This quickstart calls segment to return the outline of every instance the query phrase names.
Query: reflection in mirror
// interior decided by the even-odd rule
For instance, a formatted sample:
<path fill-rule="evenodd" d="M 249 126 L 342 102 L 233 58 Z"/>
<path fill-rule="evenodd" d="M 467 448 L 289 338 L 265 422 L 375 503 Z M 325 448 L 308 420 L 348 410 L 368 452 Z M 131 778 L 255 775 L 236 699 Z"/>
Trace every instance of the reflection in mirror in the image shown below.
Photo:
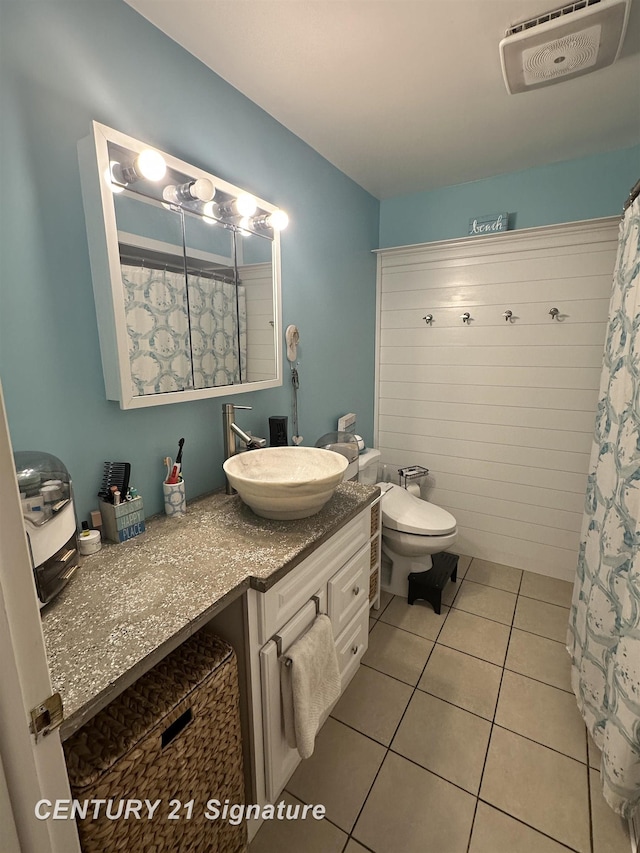
<path fill-rule="evenodd" d="M 258 236 L 246 233 L 238 235 L 236 265 L 238 279 L 246 294 L 247 326 L 247 381 L 257 381 L 269 379 L 275 359 L 272 295 L 273 266 L 271 248 L 268 242 Z"/>
<path fill-rule="evenodd" d="M 246 380 L 246 300 L 244 287 L 238 283 L 235 269 L 234 256 L 235 232 L 216 227 L 215 221 L 185 213 L 185 237 L 191 356 L 194 387 L 201 388 L 239 384 Z"/>
<path fill-rule="evenodd" d="M 270 387 L 282 384 L 279 347 L 280 307 L 279 229 L 286 225 L 286 213 L 230 184 L 95 122 L 92 137 L 79 143 L 83 192 L 107 398 L 118 400 L 124 409 L 225 394 Z"/>

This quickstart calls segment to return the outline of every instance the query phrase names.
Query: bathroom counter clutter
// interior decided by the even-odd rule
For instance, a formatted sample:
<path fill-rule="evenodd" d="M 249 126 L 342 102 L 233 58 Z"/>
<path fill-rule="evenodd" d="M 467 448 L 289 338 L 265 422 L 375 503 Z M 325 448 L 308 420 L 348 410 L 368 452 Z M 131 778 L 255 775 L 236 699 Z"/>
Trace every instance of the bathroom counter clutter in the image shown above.
<path fill-rule="evenodd" d="M 147 521 L 146 532 L 123 544 L 106 545 L 100 552 L 84 559 L 74 579 L 43 612 L 42 623 L 53 688 L 62 695 L 65 717 L 60 731 L 64 740 L 133 682 L 250 587 L 264 593 L 374 500 L 380 492 L 377 487 L 348 482 L 339 485 L 333 497 L 316 516 L 294 521 L 268 520 L 257 516 L 237 497 L 218 492 L 192 501 L 184 518 L 153 517 Z"/>

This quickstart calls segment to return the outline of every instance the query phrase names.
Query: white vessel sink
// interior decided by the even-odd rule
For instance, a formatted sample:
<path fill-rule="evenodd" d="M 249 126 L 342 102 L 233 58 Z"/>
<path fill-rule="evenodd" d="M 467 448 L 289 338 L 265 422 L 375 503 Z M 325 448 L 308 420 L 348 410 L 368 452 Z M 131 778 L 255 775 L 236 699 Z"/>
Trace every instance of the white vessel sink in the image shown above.
<path fill-rule="evenodd" d="M 342 479 L 348 464 L 347 458 L 338 453 L 318 448 L 287 446 L 247 451 L 232 456 L 223 463 L 223 468 L 231 485 L 238 493 L 241 498 L 256 514 L 265 518 L 287 520 L 304 518 L 316 514 L 332 496 Z"/>

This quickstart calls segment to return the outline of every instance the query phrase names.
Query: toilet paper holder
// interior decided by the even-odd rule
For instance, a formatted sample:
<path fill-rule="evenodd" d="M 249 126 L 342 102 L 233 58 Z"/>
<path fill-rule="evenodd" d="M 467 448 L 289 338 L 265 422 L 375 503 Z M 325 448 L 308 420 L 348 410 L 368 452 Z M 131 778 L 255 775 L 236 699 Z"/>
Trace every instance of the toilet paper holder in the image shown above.
<path fill-rule="evenodd" d="M 408 485 L 411 481 L 417 480 L 426 476 L 429 474 L 429 469 L 418 465 L 414 465 L 412 466 L 406 466 L 398 469 L 398 474 L 401 486 L 406 489 Z"/>

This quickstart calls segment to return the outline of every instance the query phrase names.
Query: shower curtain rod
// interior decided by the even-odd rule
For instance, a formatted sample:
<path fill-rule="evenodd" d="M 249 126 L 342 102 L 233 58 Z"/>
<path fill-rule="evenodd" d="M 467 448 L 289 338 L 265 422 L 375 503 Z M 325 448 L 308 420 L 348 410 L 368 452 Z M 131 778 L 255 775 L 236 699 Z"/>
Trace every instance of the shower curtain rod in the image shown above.
<path fill-rule="evenodd" d="M 184 274 L 185 268 L 182 257 L 146 249 L 142 250 L 138 247 L 120 244 L 120 258 L 121 264 L 144 267 L 151 269 L 162 270 Z M 237 284 L 241 283 L 232 275 L 226 275 L 221 271 L 207 269 L 204 262 L 188 257 L 187 266 L 187 274 L 195 275 L 229 284 Z"/>
<path fill-rule="evenodd" d="M 640 180 L 638 180 L 632 188 L 629 193 L 629 195 L 623 206 L 623 211 L 626 211 L 627 209 L 634 201 L 640 194 Z"/>

